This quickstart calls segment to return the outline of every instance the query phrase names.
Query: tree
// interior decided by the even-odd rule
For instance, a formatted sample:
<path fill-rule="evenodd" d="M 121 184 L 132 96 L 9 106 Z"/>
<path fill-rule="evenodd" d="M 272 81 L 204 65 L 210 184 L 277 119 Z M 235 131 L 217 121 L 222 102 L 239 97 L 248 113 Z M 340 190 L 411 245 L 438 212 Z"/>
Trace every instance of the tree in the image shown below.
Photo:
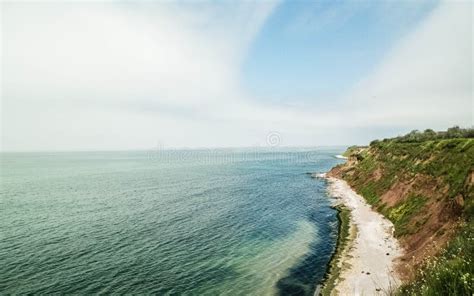
<path fill-rule="evenodd" d="M 455 127 L 448 128 L 446 133 L 446 137 L 449 138 L 459 138 L 463 136 L 463 132 L 459 126 L 453 126 Z"/>
<path fill-rule="evenodd" d="M 434 140 L 436 139 L 438 135 L 434 130 L 430 129 L 426 129 L 423 133 L 423 140 Z"/>

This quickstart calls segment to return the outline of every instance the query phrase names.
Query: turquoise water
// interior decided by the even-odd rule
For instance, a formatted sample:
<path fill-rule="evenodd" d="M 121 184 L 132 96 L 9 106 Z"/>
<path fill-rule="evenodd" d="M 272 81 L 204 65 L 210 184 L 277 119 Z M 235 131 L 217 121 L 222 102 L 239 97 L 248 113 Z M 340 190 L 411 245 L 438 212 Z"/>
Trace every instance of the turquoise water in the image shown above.
<path fill-rule="evenodd" d="M 336 211 L 330 208 L 324 181 L 310 178 L 307 172 L 326 171 L 340 161 L 332 157 L 343 149 L 269 151 L 249 150 L 204 150 L 140 152 L 7 153 L 1 154 L 0 245 L 0 293 L 153 293 L 161 295 L 312 295 L 316 284 L 322 280 L 327 263 L 334 248 L 337 232 Z"/>

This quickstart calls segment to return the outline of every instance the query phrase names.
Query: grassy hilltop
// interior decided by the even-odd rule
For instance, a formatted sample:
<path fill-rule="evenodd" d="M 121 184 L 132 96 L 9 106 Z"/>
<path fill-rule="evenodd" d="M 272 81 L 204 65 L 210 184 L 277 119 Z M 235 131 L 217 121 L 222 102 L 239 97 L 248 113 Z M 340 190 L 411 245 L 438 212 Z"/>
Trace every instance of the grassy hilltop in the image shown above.
<path fill-rule="evenodd" d="M 436 132 L 429 130 L 422 132 L 414 131 L 404 136 L 372 142 L 368 147 L 350 147 L 346 152 L 348 162 L 333 169 L 329 175 L 343 178 L 377 210 L 394 223 L 395 232 L 406 252 L 399 266 L 400 270 L 406 281 L 400 292 L 405 294 L 426 295 L 472 295 L 474 278 L 474 191 L 474 130 L 455 127 L 445 132 Z"/>

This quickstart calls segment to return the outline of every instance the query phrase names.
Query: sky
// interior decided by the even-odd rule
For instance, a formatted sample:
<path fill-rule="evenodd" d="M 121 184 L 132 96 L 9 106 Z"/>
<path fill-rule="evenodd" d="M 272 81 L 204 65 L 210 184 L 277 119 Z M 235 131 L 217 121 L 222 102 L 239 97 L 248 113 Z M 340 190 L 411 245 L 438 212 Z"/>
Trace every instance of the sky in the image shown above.
<path fill-rule="evenodd" d="M 474 125 L 472 3 L 468 1 L 373 1 L 208 1 L 150 2 L 146 1 L 74 2 L 1 2 L 1 151 L 53 151 L 149 149 L 157 146 L 165 148 L 315 146 L 365 144 L 373 139 L 400 135 L 414 129 L 443 129 L 455 125 L 470 127 Z"/>

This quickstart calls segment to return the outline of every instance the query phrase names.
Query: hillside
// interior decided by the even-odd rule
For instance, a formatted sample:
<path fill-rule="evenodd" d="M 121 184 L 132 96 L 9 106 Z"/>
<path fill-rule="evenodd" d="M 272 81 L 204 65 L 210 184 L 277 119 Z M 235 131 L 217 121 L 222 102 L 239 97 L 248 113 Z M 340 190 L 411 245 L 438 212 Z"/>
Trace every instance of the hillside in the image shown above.
<path fill-rule="evenodd" d="M 440 136 L 422 137 L 414 138 L 412 133 L 403 137 L 374 141 L 367 147 L 350 147 L 346 153 L 348 160 L 345 164 L 333 168 L 328 175 L 344 179 L 378 211 L 394 223 L 396 235 L 405 251 L 399 266 L 399 270 L 405 281 L 424 285 L 429 278 L 413 270 L 429 270 L 438 277 L 454 277 L 443 279 L 455 285 L 450 291 L 472 291 L 473 277 L 472 257 L 473 223 L 471 219 L 474 215 L 474 138 L 446 138 L 446 132 Z M 436 273 L 441 265 L 447 270 L 453 270 L 443 275 Z M 435 261 L 440 263 L 435 269 L 432 265 Z M 440 286 L 450 286 L 439 281 Z M 403 289 L 410 290 L 410 284 Z"/>

